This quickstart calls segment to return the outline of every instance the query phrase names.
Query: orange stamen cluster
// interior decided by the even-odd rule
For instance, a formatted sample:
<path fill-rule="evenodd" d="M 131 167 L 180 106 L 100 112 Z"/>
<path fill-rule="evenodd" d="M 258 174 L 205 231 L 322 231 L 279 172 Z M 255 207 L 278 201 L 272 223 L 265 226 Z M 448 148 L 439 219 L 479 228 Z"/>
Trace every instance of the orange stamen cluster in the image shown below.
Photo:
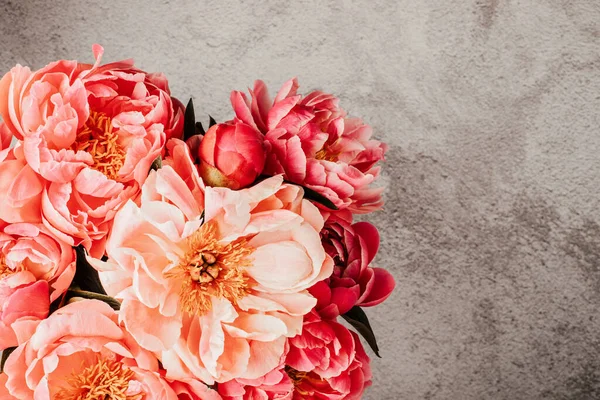
<path fill-rule="evenodd" d="M 284 369 L 286 373 L 289 377 L 294 385 L 296 394 L 297 393 L 304 396 L 310 395 L 309 393 L 302 389 L 302 383 L 306 381 L 312 382 L 318 386 L 323 382 L 322 378 L 315 374 L 310 372 L 299 371 L 287 365 L 286 365 Z"/>
<path fill-rule="evenodd" d="M 123 366 L 123 364 L 114 360 L 98 359 L 97 363 L 84 369 L 79 372 L 73 372 L 72 376 L 65 381 L 67 385 L 62 387 L 53 398 L 55 400 L 104 400 L 108 399 L 115 400 L 141 400 L 144 394 L 127 394 L 129 387 L 129 383 L 134 377 L 135 373 L 131 370 Z"/>
<path fill-rule="evenodd" d="M 166 278 L 175 279 L 181 282 L 180 297 L 183 310 L 190 315 L 204 315 L 212 309 L 212 298 L 224 298 L 235 304 L 250 292 L 250 278 L 246 275 L 244 270 L 250 265 L 249 257 L 253 250 L 244 238 L 228 243 L 220 243 L 218 228 L 215 223 L 208 222 L 192 235 L 186 239 L 188 250 L 181 260 L 178 266 L 166 274 Z"/>
<path fill-rule="evenodd" d="M 17 272 L 23 271 L 24 269 L 25 268 L 21 265 L 17 265 L 19 266 L 12 268 L 6 264 L 6 260 L 4 254 L 0 253 L 0 279 L 4 278 Z"/>
<path fill-rule="evenodd" d="M 315 154 L 315 158 L 318 160 L 324 160 L 326 161 L 337 162 L 339 158 L 339 153 L 332 152 L 328 147 L 325 146 Z"/>
<path fill-rule="evenodd" d="M 78 151 L 84 151 L 90 153 L 94 163 L 91 167 L 101 172 L 110 179 L 116 179 L 119 171 L 123 165 L 125 160 L 126 152 L 118 143 L 118 135 L 113 130 L 111 119 L 102 113 L 90 111 L 90 115 L 83 127 L 77 135 L 75 143 L 73 145 L 73 150 Z"/>

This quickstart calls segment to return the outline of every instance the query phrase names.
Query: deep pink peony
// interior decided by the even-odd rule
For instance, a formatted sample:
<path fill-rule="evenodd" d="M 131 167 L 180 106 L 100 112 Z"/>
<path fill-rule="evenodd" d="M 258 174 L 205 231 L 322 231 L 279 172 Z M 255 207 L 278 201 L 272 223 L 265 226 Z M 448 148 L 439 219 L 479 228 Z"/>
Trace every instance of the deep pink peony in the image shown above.
<path fill-rule="evenodd" d="M 387 146 L 371 138 L 372 134 L 371 128 L 359 119 L 346 117 L 346 113 L 338 105 L 338 98 L 315 90 L 303 98 L 297 94 L 298 84 L 295 78 L 285 83 L 272 102 L 264 82 L 256 81 L 249 100 L 242 92 L 232 91 L 231 100 L 237 119 L 264 132 L 267 145 L 267 160 L 264 173 L 272 175 L 283 173 L 287 179 L 315 190 L 326 196 L 340 209 L 347 208 L 356 213 L 366 213 L 380 208 L 382 204 L 381 195 L 382 189 L 368 187 L 378 175 L 380 168 L 376 166 L 377 162 L 383 159 Z"/>
<path fill-rule="evenodd" d="M 0 233 L 0 349 L 14 346 L 27 340 L 31 334 L 36 322 L 48 315 L 50 302 L 55 300 L 66 291 L 72 280 L 75 270 L 75 257 L 73 249 L 56 238 L 42 224 L 17 223 L 5 226 Z"/>
<path fill-rule="evenodd" d="M 103 48 L 95 44 L 93 48 L 97 62 L 93 65 L 63 60 L 52 63 L 35 72 L 19 65 L 15 67 L 0 80 L 0 113 L 10 131 L 23 142 L 25 158 L 32 169 L 49 182 L 43 193 L 42 208 L 46 223 L 72 245 L 82 243 L 97 256 L 102 254 L 103 242 L 115 213 L 127 200 L 137 194 L 147 175 L 153 160 L 162 153 L 167 138 L 181 135 L 183 119 L 182 105 L 170 97 L 166 79 L 161 74 L 149 74 L 134 67 L 131 59 L 100 66 Z"/>
<path fill-rule="evenodd" d="M 164 379 L 163 372 L 159 368 L 158 360 L 150 353 L 140 348 L 133 338 L 119 325 L 117 315 L 107 304 L 94 300 L 84 300 L 71 303 L 52 314 L 49 318 L 39 323 L 31 339 L 17 348 L 10 356 L 5 365 L 5 384 L 0 389 L 0 398 L 4 396 L 27 400 L 115 399 L 122 400 L 134 400 L 221 399 L 218 394 L 199 382 L 175 382 Z"/>
<path fill-rule="evenodd" d="M 311 313 L 305 317 L 302 334 L 290 339 L 290 349 L 286 361 L 286 371 L 295 384 L 294 399 L 360 399 L 364 391 L 371 383 L 370 361 L 364 350 L 357 335 L 333 320 L 321 320 L 316 313 Z"/>
<path fill-rule="evenodd" d="M 99 271 L 100 278 L 109 295 L 122 301 L 120 318 L 141 346 L 158 354 L 170 378 L 196 377 L 209 384 L 238 378 L 258 379 L 277 366 L 285 348 L 286 338 L 300 333 L 304 316 L 317 302 L 306 290 L 332 274 L 333 262 L 323 249 L 319 235 L 324 220 L 316 207 L 304 199 L 301 188 L 282 184 L 282 177 L 270 178 L 251 188 L 238 191 L 208 187 L 203 192 L 197 172 L 190 167 L 191 160 L 166 159 L 163 168 L 151 173 L 144 184 L 139 205 L 129 201 L 118 213 L 106 248 L 109 258 L 106 262 L 88 259 Z M 169 143 L 170 152 L 188 159 L 189 153 L 179 140 Z"/>
<path fill-rule="evenodd" d="M 199 145 L 198 153 L 199 163 L 199 172 L 205 183 L 210 186 L 226 187 L 236 190 L 246 187 L 253 183 L 262 172 L 265 164 L 265 147 L 263 135 L 256 129 L 239 121 L 232 121 L 214 125 L 207 131 Z"/>
<path fill-rule="evenodd" d="M 367 222 L 360 222 L 352 224 L 352 216 L 348 211 L 329 214 L 321 234 L 322 242 L 327 253 L 334 259 L 335 267 L 332 276 L 326 280 L 319 282 L 309 290 L 318 300 L 316 309 L 322 318 L 332 319 L 347 312 L 354 306 L 368 307 L 378 305 L 390 296 L 395 286 L 394 278 L 386 269 L 370 267 L 379 247 L 379 234 L 376 227 Z"/>

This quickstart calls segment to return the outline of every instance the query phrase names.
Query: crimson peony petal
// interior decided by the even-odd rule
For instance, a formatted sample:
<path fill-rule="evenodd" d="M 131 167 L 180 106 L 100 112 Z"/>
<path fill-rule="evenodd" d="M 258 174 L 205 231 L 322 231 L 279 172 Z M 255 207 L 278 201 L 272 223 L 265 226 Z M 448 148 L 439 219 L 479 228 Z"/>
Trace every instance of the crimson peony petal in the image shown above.
<path fill-rule="evenodd" d="M 369 288 L 363 295 L 358 303 L 360 306 L 367 307 L 374 306 L 386 300 L 391 294 L 395 287 L 395 281 L 392 275 L 386 270 L 379 268 L 372 268 L 373 272 L 373 276 L 370 280 Z"/>

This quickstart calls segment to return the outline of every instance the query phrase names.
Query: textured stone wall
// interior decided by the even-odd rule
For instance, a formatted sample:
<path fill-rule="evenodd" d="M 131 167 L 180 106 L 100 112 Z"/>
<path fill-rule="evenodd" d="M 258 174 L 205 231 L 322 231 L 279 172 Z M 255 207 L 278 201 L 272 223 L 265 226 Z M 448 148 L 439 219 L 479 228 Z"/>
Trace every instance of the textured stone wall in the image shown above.
<path fill-rule="evenodd" d="M 378 137 L 391 145 L 382 181 L 387 186 L 386 209 L 371 218 L 381 228 L 383 243 L 376 263 L 392 270 L 398 282 L 397 291 L 387 303 L 368 311 L 383 350 L 383 359 L 373 359 L 374 382 L 365 399 L 600 399 L 600 202 L 600 3 L 596 0 L 550 0 L 224 1 L 58 1 L 0 0 L 0 69 L 4 72 L 17 62 L 37 68 L 60 57 L 92 61 L 91 44 L 104 44 L 107 61 L 131 57 L 145 70 L 162 71 L 169 77 L 173 93 L 184 100 L 193 95 L 197 108 L 220 119 L 232 117 L 228 102 L 230 89 L 244 89 L 261 77 L 275 89 L 290 76 L 298 76 L 304 90 L 320 88 L 340 95 L 344 107 L 372 124 Z"/>

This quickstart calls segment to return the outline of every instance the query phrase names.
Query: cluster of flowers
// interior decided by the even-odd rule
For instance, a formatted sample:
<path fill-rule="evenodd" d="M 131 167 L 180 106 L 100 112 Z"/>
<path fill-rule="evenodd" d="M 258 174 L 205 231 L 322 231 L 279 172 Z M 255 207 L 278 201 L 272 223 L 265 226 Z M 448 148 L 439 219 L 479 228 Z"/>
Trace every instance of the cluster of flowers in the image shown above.
<path fill-rule="evenodd" d="M 363 308 L 379 304 L 391 294 L 395 283 L 388 271 L 370 266 L 380 244 L 376 227 L 366 222 L 353 223 L 353 214 L 371 212 L 381 207 L 381 190 L 370 186 L 377 176 L 387 146 L 371 138 L 371 128 L 360 120 L 347 117 L 334 96 L 317 91 L 301 97 L 296 79 L 288 80 L 272 101 L 263 82 L 258 81 L 248 95 L 235 91 L 231 95 L 234 119 L 217 125 L 213 120 L 207 132 L 195 119 L 191 101 L 187 108 L 170 95 L 166 77 L 137 69 L 130 60 L 101 65 L 102 47 L 95 45 L 94 65 L 62 60 L 36 71 L 17 65 L 0 80 L 0 350 L 4 350 L 0 378 L 0 399 L 115 399 L 358 399 L 371 381 L 370 361 L 357 334 L 338 322 L 342 317 L 357 327 L 376 349 Z"/>

